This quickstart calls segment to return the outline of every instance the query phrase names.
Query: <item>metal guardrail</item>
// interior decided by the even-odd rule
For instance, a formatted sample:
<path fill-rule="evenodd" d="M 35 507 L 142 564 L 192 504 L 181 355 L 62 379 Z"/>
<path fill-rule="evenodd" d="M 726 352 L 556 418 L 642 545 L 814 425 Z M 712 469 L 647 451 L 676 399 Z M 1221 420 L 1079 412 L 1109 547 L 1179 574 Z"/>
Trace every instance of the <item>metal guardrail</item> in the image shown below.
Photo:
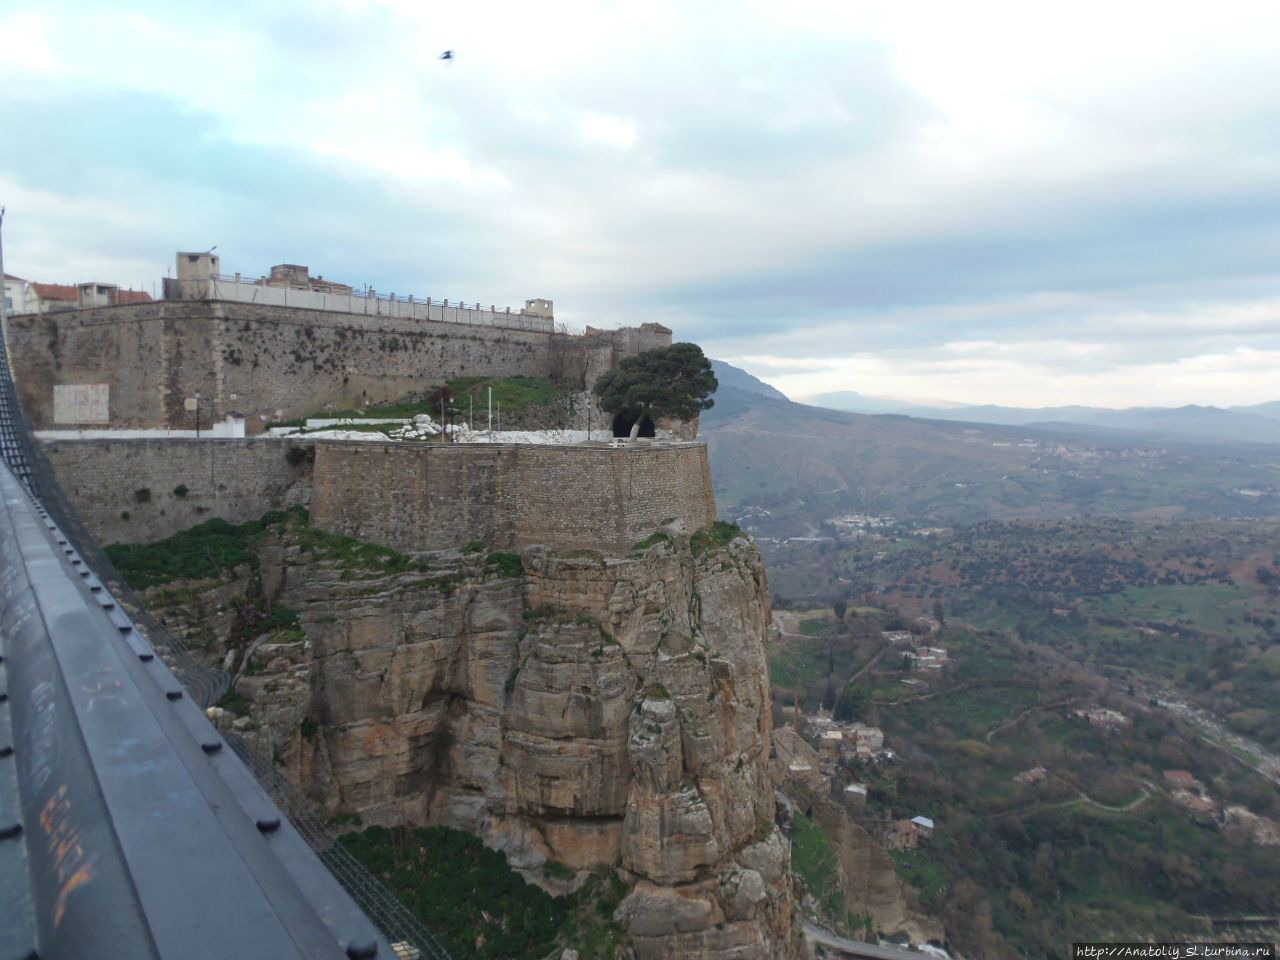
<path fill-rule="evenodd" d="M 393 292 L 381 296 L 374 291 L 352 289 L 337 295 L 393 302 L 422 304 L 430 306 L 447 306 L 453 308 L 481 311 L 485 309 L 478 300 L 471 305 L 464 301 L 437 300 L 431 297 L 421 298 L 411 295 L 401 295 Z M 281 288 L 289 285 L 264 283 L 260 280 L 248 280 L 243 275 L 213 274 L 210 279 L 219 283 L 229 283 L 247 286 L 260 286 Z M 490 311 L 496 313 L 505 312 L 514 316 L 537 316 L 528 313 L 522 308 L 513 313 L 510 308 L 498 309 L 491 304 Z M 289 289 L 312 292 L 308 287 L 290 287 Z"/>

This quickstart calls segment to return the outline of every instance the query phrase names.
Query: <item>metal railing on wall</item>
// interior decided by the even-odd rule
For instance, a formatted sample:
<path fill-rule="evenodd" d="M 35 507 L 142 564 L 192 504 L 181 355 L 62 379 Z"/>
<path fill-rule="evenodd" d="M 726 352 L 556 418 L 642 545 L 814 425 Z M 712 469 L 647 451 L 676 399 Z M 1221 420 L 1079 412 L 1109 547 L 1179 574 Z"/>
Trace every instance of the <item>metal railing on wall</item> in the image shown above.
<path fill-rule="evenodd" d="M 394 303 L 441 309 L 440 322 L 470 323 L 475 321 L 459 318 L 458 311 L 491 316 L 492 320 L 481 325 L 508 327 L 518 329 L 551 329 L 554 325 L 552 318 L 520 308 L 513 310 L 509 307 L 501 308 L 491 305 L 487 308 L 480 302 L 442 300 L 390 293 L 380 294 L 373 290 L 361 290 L 329 291 L 247 280 L 237 275 L 214 274 L 210 279 L 209 294 L 205 299 L 230 299 L 237 302 L 259 302 L 257 294 L 266 291 L 280 291 L 287 305 L 290 290 L 296 295 L 315 295 L 321 297 L 321 306 L 308 308 L 345 312 L 340 306 L 328 306 L 327 299 L 358 301 L 390 304 Z M 381 315 L 379 307 L 357 311 L 363 314 Z M 221 285 L 230 285 L 233 291 L 228 291 Z M 452 319 L 446 311 L 455 311 Z"/>
<path fill-rule="evenodd" d="M 365 299 L 376 299 L 386 301 L 435 305 L 447 305 L 467 309 L 484 310 L 483 306 L 478 301 L 471 305 L 464 301 L 437 300 L 431 297 L 421 298 L 410 295 L 403 295 L 392 293 L 381 295 L 372 290 L 356 289 L 333 291 L 312 290 L 306 287 L 296 287 L 285 284 L 272 284 L 249 280 L 240 275 L 215 274 L 210 278 L 219 283 L 232 283 L 242 286 L 275 289 L 292 289 L 302 292 L 331 293 L 338 296 L 348 296 Z M 510 308 L 504 308 L 505 312 L 511 313 Z M 491 307 L 494 312 L 503 312 Z"/>

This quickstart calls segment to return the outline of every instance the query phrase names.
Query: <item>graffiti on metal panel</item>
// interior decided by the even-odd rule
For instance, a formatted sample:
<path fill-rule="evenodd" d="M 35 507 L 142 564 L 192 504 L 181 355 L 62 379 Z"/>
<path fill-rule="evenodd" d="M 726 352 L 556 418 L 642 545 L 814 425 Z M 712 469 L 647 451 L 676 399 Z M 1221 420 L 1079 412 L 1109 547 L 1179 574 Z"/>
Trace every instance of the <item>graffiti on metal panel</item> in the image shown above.
<path fill-rule="evenodd" d="M 46 835 L 46 842 L 59 890 L 54 906 L 54 927 L 59 926 L 66 912 L 67 900 L 71 892 L 91 880 L 96 856 L 87 856 L 81 844 L 81 834 L 72 820 L 72 808 L 66 785 L 62 785 L 47 801 L 40 815 L 40 824 Z"/>
<path fill-rule="evenodd" d="M 120 694 L 122 686 L 120 680 L 114 678 L 114 671 L 104 667 L 96 671 L 91 679 L 82 685 L 84 692 L 88 694 L 87 708 L 90 712 L 100 702 L 123 700 Z M 97 679 L 104 675 L 111 679 Z"/>

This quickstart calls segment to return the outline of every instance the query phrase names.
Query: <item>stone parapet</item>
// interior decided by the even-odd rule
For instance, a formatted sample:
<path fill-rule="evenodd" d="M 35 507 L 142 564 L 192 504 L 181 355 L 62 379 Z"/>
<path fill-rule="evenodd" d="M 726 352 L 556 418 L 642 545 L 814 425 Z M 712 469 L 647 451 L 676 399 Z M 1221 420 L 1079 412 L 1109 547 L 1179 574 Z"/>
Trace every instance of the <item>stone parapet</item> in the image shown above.
<path fill-rule="evenodd" d="M 702 443 L 629 444 L 616 446 L 494 445 L 430 445 L 394 443 L 320 441 L 316 446 L 311 517 L 316 527 L 409 552 L 444 549 L 480 540 L 491 549 L 515 551 L 539 543 L 561 550 L 589 549 L 611 554 L 625 553 L 664 523 L 679 520 L 692 532 L 716 520 L 706 445 Z"/>
<path fill-rule="evenodd" d="M 666 522 L 679 520 L 690 533 L 715 521 L 715 504 L 705 443 L 644 443 L 601 446 L 514 444 L 449 445 L 366 441 L 298 443 L 277 439 L 206 440 L 130 439 L 58 440 L 45 446 L 60 482 L 92 534 L 102 542 L 150 543 L 217 516 L 237 524 L 292 505 L 308 506 L 316 527 L 409 552 L 450 549 L 480 540 L 493 550 L 517 551 L 537 543 L 559 550 L 585 549 L 624 554 Z M 290 449 L 309 453 L 290 457 Z"/>

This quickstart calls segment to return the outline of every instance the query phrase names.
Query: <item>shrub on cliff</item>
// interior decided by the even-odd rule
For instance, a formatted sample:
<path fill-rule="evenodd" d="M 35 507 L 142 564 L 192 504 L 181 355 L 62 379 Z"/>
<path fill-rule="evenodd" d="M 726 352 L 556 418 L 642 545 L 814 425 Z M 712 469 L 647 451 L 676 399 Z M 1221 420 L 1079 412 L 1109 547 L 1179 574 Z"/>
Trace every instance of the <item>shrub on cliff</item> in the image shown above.
<path fill-rule="evenodd" d="M 504 576 L 513 577 L 522 576 L 524 571 L 522 559 L 518 554 L 502 552 L 489 553 L 487 560 L 488 565 L 496 565 L 502 572 Z"/>
<path fill-rule="evenodd" d="M 741 528 L 736 524 L 730 522 L 717 520 L 710 526 L 694 533 L 691 539 L 691 551 L 696 557 L 708 551 L 727 546 L 733 539 L 743 536 Z"/>
<path fill-rule="evenodd" d="M 247 548 L 245 530 L 222 519 L 213 519 L 161 541 L 151 544 L 110 545 L 106 549 L 109 558 L 130 586 L 139 589 L 180 579 L 216 577 L 220 572 L 254 560 Z"/>
<path fill-rule="evenodd" d="M 458 957 L 499 958 L 559 956 L 561 946 L 576 946 L 582 960 L 602 960 L 616 956 L 626 937 L 611 919 L 627 888 L 614 875 L 596 874 L 577 892 L 556 898 L 527 882 L 508 865 L 502 854 L 485 847 L 481 840 L 459 830 L 441 827 L 415 829 L 372 827 L 361 832 L 344 834 L 340 841 L 374 874 L 384 879 L 403 904 Z M 564 865 L 549 862 L 545 872 L 562 879 L 575 873 Z"/>

